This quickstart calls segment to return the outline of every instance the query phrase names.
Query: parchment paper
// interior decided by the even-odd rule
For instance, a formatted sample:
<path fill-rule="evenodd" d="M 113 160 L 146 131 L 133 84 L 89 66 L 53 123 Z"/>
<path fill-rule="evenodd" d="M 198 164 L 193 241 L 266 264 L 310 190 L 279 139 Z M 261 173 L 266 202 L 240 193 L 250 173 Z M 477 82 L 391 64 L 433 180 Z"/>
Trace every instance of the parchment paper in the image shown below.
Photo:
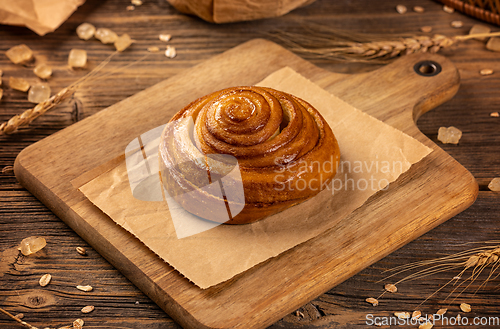
<path fill-rule="evenodd" d="M 281 16 L 298 7 L 308 5 L 316 0 L 283 0 L 279 1 L 259 0 L 254 0 L 250 1 L 246 0 L 166 0 L 178 10 L 187 14 L 195 15 L 209 22 L 216 23 L 225 23 L 241 21 L 246 21 Z"/>
<path fill-rule="evenodd" d="M 84 0 L 14 0 L 0 0 L 0 24 L 20 26 L 25 26 L 42 36 L 47 33 L 52 32 L 57 28 L 81 5 L 86 1 Z"/>
<path fill-rule="evenodd" d="M 258 222 L 245 225 L 221 225 L 201 233 L 179 239 L 176 235 L 174 226 L 166 202 L 155 202 L 141 201 L 133 197 L 128 181 L 125 161 L 110 163 L 110 169 L 82 186 L 80 190 L 98 207 L 122 227 L 134 235 L 161 258 L 202 289 L 225 281 L 246 270 L 299 244 L 304 242 L 333 227 L 343 218 L 359 207 L 375 192 L 383 193 L 389 183 L 394 181 L 413 164 L 419 161 L 430 153 L 430 149 L 413 138 L 349 105 L 321 88 L 289 68 L 284 68 L 272 74 L 259 84 L 287 92 L 307 100 L 321 113 L 328 122 L 339 142 L 341 153 L 341 166 L 331 188 L 324 190 L 312 199 Z M 179 209 L 171 209 L 177 219 L 191 215 Z"/>

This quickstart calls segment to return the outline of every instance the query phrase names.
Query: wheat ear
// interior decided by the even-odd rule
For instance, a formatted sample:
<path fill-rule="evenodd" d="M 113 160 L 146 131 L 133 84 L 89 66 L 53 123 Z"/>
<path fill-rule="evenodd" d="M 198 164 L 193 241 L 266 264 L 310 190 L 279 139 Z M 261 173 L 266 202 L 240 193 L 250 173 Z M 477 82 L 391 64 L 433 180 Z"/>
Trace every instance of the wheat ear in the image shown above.
<path fill-rule="evenodd" d="M 442 49 L 449 47 L 459 42 L 474 38 L 489 37 L 493 37 L 500 36 L 500 32 L 476 34 L 450 37 L 439 34 L 432 36 L 420 36 L 400 37 L 389 40 L 381 40 L 366 42 L 360 42 L 347 40 L 329 39 L 323 36 L 314 38 L 317 41 L 321 39 L 326 46 L 321 48 L 308 48 L 300 45 L 294 40 L 304 41 L 305 37 L 299 34 L 285 32 L 281 32 L 277 36 L 294 50 L 301 53 L 310 54 L 326 58 L 333 58 L 358 62 L 384 63 L 400 55 L 406 55 L 419 52 L 425 52 L 436 53 Z"/>
<path fill-rule="evenodd" d="M 93 78 L 105 67 L 116 53 L 116 52 L 112 54 L 86 75 L 67 87 L 61 90 L 56 94 L 52 96 L 47 100 L 38 104 L 33 108 L 27 110 L 20 114 L 13 117 L 6 122 L 0 124 L 0 135 L 8 134 L 12 134 L 20 127 L 28 125 L 34 120 L 60 104 L 65 100 L 71 97 L 80 86 L 85 82 Z"/>

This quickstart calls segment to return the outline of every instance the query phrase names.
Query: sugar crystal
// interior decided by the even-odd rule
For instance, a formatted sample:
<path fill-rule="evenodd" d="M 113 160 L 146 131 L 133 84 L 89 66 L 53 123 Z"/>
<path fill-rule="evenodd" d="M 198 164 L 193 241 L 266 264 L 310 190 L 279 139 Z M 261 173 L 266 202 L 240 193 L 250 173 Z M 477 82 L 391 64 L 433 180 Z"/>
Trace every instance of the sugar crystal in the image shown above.
<path fill-rule="evenodd" d="M 47 84 L 36 84 L 31 87 L 28 94 L 28 101 L 32 102 L 37 104 L 47 100 L 50 98 L 51 91 L 49 85 Z"/>
<path fill-rule="evenodd" d="M 104 44 L 114 43 L 117 39 L 118 37 L 116 33 L 111 30 L 107 28 L 98 28 L 96 31 L 94 36 Z"/>
<path fill-rule="evenodd" d="M 458 144 L 459 141 L 462 135 L 462 132 L 458 129 L 455 127 L 451 126 L 447 128 L 445 127 L 440 127 L 438 133 L 438 140 L 444 143 Z"/>
<path fill-rule="evenodd" d="M 38 64 L 34 69 L 34 73 L 40 78 L 43 79 L 47 79 L 52 75 L 52 71 L 51 67 L 44 63 L 40 63 L 42 64 Z"/>
<path fill-rule="evenodd" d="M 30 237 L 29 237 L 22 240 L 20 245 L 20 249 L 23 255 L 27 256 L 31 254 L 35 253 L 42 249 L 46 246 L 46 241 L 43 237 L 39 237 L 34 236 Z"/>
<path fill-rule="evenodd" d="M 500 38 L 496 37 L 492 37 L 494 38 L 490 38 L 486 45 L 486 48 L 489 50 L 497 52 L 500 52 Z"/>
<path fill-rule="evenodd" d="M 493 178 L 489 184 L 488 187 L 491 191 L 500 192 L 500 179 L 498 176 L 497 178 Z"/>
<path fill-rule="evenodd" d="M 30 85 L 26 80 L 22 78 L 18 78 L 14 77 L 11 76 L 9 79 L 9 86 L 13 89 L 25 92 L 29 90 Z"/>
<path fill-rule="evenodd" d="M 79 38 L 84 40 L 88 40 L 92 37 L 93 37 L 96 31 L 96 27 L 89 23 L 83 23 L 77 27 L 76 32 Z"/>
<path fill-rule="evenodd" d="M 33 53 L 31 49 L 24 44 L 20 44 L 22 45 L 15 46 L 11 48 L 5 52 L 6 56 L 15 64 L 20 64 L 25 63 L 29 61 L 33 58 Z"/>
<path fill-rule="evenodd" d="M 117 38 L 117 39 L 114 43 L 114 45 L 117 51 L 121 52 L 127 48 L 134 42 L 127 33 L 126 33 Z"/>
<path fill-rule="evenodd" d="M 469 35 L 480 34 L 486 33 L 490 33 L 491 32 L 491 28 L 485 25 L 480 24 L 476 24 L 474 25 L 473 25 L 469 32 Z M 474 39 L 484 41 L 488 38 L 486 37 L 479 37 Z"/>
<path fill-rule="evenodd" d="M 166 42 L 170 41 L 171 37 L 171 35 L 169 34 L 160 34 L 159 36 L 159 40 L 164 41 L 162 42 Z"/>
<path fill-rule="evenodd" d="M 87 54 L 85 50 L 79 49 L 72 49 L 69 54 L 68 61 L 69 66 L 71 67 L 75 67 L 80 68 L 85 66 L 87 61 Z"/>

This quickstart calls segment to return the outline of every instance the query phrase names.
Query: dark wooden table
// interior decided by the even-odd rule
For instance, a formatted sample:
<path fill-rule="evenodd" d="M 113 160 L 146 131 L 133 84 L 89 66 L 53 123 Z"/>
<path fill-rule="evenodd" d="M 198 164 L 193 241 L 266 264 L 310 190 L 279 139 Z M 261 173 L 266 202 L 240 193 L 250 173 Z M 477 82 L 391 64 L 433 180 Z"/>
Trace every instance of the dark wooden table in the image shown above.
<path fill-rule="evenodd" d="M 4 95 L 0 103 L 0 123 L 32 107 L 24 93 L 6 87 L 9 76 L 23 77 L 35 82 L 32 68 L 12 64 L 2 53 L 13 46 L 24 43 L 34 51 L 36 57 L 49 63 L 54 69 L 53 77 L 48 82 L 55 93 L 90 71 L 67 69 L 67 56 L 71 48 L 85 48 L 89 56 L 89 68 L 94 67 L 113 52 L 113 47 L 94 40 L 84 41 L 76 37 L 75 29 L 82 21 L 113 29 L 119 34 L 128 33 L 137 41 L 130 49 L 112 59 L 111 68 L 129 64 L 141 58 L 148 46 L 165 46 L 158 39 L 158 33 L 172 33 L 171 45 L 177 47 L 177 57 L 171 60 L 158 53 L 121 70 L 108 78 L 94 81 L 78 90 L 71 99 L 11 136 L 0 136 L 0 182 L 0 307 L 14 314 L 23 313 L 25 321 L 42 328 L 67 325 L 77 318 L 83 318 L 89 328 L 175 328 L 179 327 L 166 314 L 18 183 L 9 167 L 23 148 L 154 84 L 253 38 L 266 37 L 287 47 L 281 40 L 271 37 L 275 30 L 299 32 L 311 24 L 358 32 L 423 34 L 418 30 L 423 26 L 432 26 L 434 32 L 450 36 L 467 33 L 471 26 L 480 22 L 459 13 L 446 14 L 438 2 L 423 0 L 404 1 L 386 0 L 321 0 L 279 18 L 222 25 L 215 25 L 179 13 L 164 0 L 147 0 L 134 11 L 126 11 L 127 1 L 112 0 L 106 1 L 88 0 L 58 30 L 42 37 L 22 27 L 0 26 L 0 68 L 3 72 Z M 420 309 L 425 314 L 446 306 L 451 317 L 459 313 L 458 304 L 465 301 L 473 307 L 467 317 L 500 317 L 499 277 L 481 286 L 487 275 L 482 276 L 449 306 L 452 299 L 445 300 L 453 288 L 447 287 L 420 305 L 430 295 L 458 273 L 452 270 L 422 279 L 400 284 L 398 293 L 384 296 L 376 309 L 364 301 L 366 297 L 377 297 L 383 290 L 383 283 L 376 282 L 388 275 L 382 271 L 413 262 L 440 257 L 482 245 L 484 241 L 500 240 L 500 194 L 486 188 L 492 178 L 500 176 L 500 118 L 490 117 L 491 112 L 500 111 L 500 54 L 486 50 L 483 42 L 471 40 L 441 52 L 458 66 L 462 80 L 460 89 L 453 99 L 421 117 L 418 122 L 419 129 L 473 173 L 480 185 L 479 197 L 473 206 L 431 231 L 278 321 L 270 328 L 365 328 L 366 315 L 389 316 L 396 311 Z M 357 63 L 307 56 L 308 60 L 325 69 L 337 72 L 353 73 L 377 69 L 380 65 Z M 24 237 L 42 235 L 49 243 L 44 250 L 30 257 L 23 257 L 16 248 Z M 437 132 L 440 126 L 456 126 L 464 132 L 459 145 L 442 144 L 437 141 Z M 89 294 L 74 292 L 75 283 L 98 282 L 104 292 Z M 55 280 L 46 290 L 37 285 L 41 275 L 49 272 L 64 280 Z M 14 328 L 22 327 L 0 313 L 0 328 Z M 410 9 L 405 15 L 398 14 L 394 8 L 401 2 Z M 92 305 L 96 308 L 92 313 L 84 315 L 79 310 L 86 305 Z M 86 247 L 88 254 L 85 258 L 75 252 L 75 246 Z M 495 70 L 493 75 L 483 76 L 478 73 L 482 68 Z M 462 20 L 463 28 L 451 28 L 452 20 Z M 414 13 L 411 8 L 417 5 L 424 7 L 425 13 Z"/>

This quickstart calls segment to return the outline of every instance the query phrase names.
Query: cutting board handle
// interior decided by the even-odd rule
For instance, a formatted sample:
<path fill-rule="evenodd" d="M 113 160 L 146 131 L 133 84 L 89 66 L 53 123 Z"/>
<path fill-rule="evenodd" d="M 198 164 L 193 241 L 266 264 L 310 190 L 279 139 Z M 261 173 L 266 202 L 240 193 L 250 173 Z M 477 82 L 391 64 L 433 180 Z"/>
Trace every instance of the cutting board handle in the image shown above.
<path fill-rule="evenodd" d="M 421 115 L 452 98 L 458 90 L 460 83 L 460 77 L 457 69 L 451 61 L 442 56 L 428 53 L 419 53 L 401 57 L 392 63 L 373 71 L 361 74 L 347 75 L 342 79 L 330 82 L 322 87 L 354 106 L 403 131 L 412 130 L 416 127 L 415 123 Z M 380 104 L 385 104 L 381 108 Z"/>

